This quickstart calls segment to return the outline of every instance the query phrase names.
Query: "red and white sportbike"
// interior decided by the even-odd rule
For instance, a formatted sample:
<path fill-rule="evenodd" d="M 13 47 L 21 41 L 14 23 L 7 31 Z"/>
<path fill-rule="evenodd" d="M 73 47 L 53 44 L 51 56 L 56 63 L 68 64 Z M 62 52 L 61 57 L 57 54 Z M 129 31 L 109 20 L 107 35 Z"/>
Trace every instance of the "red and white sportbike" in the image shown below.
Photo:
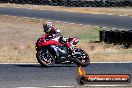
<path fill-rule="evenodd" d="M 36 57 L 38 61 L 41 65 L 42 66 L 51 66 L 55 64 L 75 64 L 79 66 L 83 66 L 84 67 L 89 65 L 90 61 L 88 54 L 83 50 L 79 48 L 76 48 L 76 44 L 79 42 L 77 38 L 76 37 L 74 38 L 68 38 L 66 42 L 62 41 L 62 38 L 64 37 L 58 37 L 54 38 L 48 35 L 49 34 L 44 34 L 42 37 L 37 40 L 36 44 L 36 48 L 37 54 L 36 52 Z"/>

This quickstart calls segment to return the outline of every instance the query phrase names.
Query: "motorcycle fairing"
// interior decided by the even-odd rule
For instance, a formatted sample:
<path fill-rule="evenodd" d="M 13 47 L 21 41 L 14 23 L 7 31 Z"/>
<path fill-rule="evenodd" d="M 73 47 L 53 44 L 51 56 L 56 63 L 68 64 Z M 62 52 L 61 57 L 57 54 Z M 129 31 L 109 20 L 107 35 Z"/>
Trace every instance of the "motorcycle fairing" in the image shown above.
<path fill-rule="evenodd" d="M 67 58 L 68 60 L 68 54 L 69 56 L 68 51 L 69 50 L 65 47 L 63 46 L 54 45 L 50 45 L 48 49 L 49 49 L 49 52 L 51 52 L 55 58 L 56 63 L 59 63 L 65 61 Z"/>
<path fill-rule="evenodd" d="M 44 46 L 54 45 L 58 45 L 62 46 L 62 44 L 54 40 L 48 40 L 50 41 L 41 42 L 43 43 L 39 44 L 39 47 Z"/>

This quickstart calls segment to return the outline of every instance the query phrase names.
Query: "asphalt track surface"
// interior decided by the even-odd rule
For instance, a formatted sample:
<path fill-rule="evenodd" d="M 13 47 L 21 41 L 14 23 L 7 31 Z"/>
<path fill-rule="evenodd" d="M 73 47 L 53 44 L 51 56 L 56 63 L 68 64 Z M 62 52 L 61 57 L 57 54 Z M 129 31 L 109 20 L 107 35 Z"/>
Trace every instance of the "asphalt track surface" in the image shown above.
<path fill-rule="evenodd" d="M 68 12 L 60 11 L 56 11 L 36 10 L 27 9 L 17 8 L 10 8 L 0 7 L 0 14 L 7 15 L 19 16 L 23 17 L 27 17 L 38 18 L 50 20 L 60 21 L 74 23 L 82 24 L 91 25 L 103 27 L 117 28 L 122 29 L 126 29 L 131 30 L 132 28 L 132 17 L 126 16 L 117 16 L 113 15 L 97 14 L 92 14 L 76 13 Z"/>
<path fill-rule="evenodd" d="M 38 64 L 0 64 L 0 86 L 1 88 L 6 87 L 6 88 L 23 87 L 44 87 L 42 88 L 49 86 L 78 86 L 77 81 L 76 83 L 77 67 L 74 65 L 56 65 L 52 67 L 47 68 L 43 67 L 42 67 Z M 85 69 L 88 74 L 128 74 L 132 75 L 132 63 L 93 63 L 86 67 Z M 131 83 L 128 85 L 132 85 Z"/>

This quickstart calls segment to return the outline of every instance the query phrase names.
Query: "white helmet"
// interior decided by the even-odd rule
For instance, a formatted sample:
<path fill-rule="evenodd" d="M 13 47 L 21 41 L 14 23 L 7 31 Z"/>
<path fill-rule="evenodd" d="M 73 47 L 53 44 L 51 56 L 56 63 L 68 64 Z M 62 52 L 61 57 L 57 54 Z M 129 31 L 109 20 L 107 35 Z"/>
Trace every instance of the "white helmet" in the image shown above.
<path fill-rule="evenodd" d="M 43 24 L 44 31 L 45 33 L 49 33 L 50 32 L 52 27 L 53 27 L 52 22 L 48 22 Z"/>

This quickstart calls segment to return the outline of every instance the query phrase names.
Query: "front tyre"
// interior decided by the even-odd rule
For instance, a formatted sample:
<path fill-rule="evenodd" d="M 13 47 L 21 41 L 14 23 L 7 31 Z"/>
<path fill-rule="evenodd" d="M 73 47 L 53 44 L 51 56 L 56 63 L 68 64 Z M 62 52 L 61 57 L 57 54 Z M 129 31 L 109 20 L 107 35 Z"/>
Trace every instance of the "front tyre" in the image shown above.
<path fill-rule="evenodd" d="M 75 64 L 79 66 L 85 67 L 89 65 L 90 64 L 90 60 L 89 55 L 83 50 L 78 48 L 74 51 L 77 52 L 81 53 L 80 54 L 76 54 L 76 59 Z"/>
<path fill-rule="evenodd" d="M 37 61 L 42 65 L 40 66 L 48 67 L 53 65 L 54 63 L 54 58 L 50 52 L 47 51 L 49 50 L 38 50 L 36 54 Z"/>

